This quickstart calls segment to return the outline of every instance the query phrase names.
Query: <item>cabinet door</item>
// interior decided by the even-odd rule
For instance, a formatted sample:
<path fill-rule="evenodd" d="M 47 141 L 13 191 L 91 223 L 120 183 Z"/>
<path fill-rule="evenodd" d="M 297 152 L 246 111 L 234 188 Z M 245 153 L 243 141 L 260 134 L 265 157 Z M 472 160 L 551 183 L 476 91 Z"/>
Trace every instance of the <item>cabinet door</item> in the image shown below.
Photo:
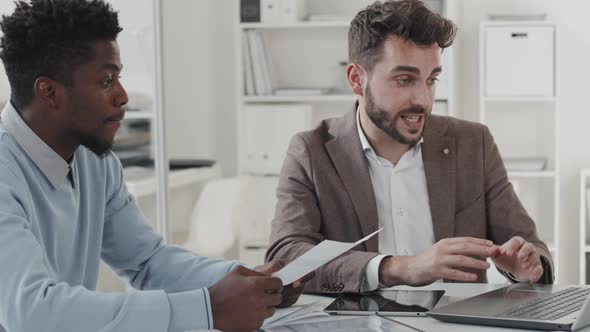
<path fill-rule="evenodd" d="M 487 27 L 485 33 L 485 89 L 487 97 L 514 96 L 554 96 L 554 74 L 555 70 L 554 61 L 554 27 L 540 26 L 535 27 L 525 26 L 515 26 L 513 27 Z"/>

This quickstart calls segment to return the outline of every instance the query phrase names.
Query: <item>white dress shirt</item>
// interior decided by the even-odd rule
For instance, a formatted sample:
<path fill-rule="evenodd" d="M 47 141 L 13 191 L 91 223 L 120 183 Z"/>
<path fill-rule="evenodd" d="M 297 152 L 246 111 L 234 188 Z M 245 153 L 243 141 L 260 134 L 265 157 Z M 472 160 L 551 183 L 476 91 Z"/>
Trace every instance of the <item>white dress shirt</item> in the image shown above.
<path fill-rule="evenodd" d="M 379 288 L 378 270 L 381 260 L 387 256 L 407 256 L 419 254 L 432 246 L 435 241 L 423 163 L 421 147 L 423 140 L 407 151 L 395 165 L 389 161 L 377 155 L 367 139 L 360 124 L 360 113 L 357 109 L 357 126 L 363 152 L 367 159 L 377 207 L 379 226 L 384 228 L 379 234 L 379 254 L 367 264 L 365 281 L 362 291 L 369 291 Z"/>

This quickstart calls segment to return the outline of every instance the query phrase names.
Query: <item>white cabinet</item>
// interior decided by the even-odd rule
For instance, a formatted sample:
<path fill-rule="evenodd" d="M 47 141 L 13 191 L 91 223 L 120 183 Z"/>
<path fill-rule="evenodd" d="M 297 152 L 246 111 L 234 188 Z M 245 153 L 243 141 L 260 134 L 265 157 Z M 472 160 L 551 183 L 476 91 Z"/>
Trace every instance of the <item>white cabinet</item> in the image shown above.
<path fill-rule="evenodd" d="M 485 91 L 487 97 L 514 96 L 542 96 L 549 97 L 554 96 L 554 64 L 555 60 L 554 53 L 555 47 L 554 43 L 555 31 L 553 26 L 531 26 L 525 25 L 503 26 L 492 25 L 484 27 L 485 41 L 484 48 L 485 60 Z"/>
<path fill-rule="evenodd" d="M 243 151 L 240 162 L 241 168 L 245 173 L 264 175 L 278 175 L 282 166 L 290 140 L 295 133 L 308 129 L 311 124 L 311 109 L 310 105 L 290 104 L 282 104 L 280 105 L 248 105 L 243 108 L 244 127 L 242 133 Z"/>
<path fill-rule="evenodd" d="M 548 22 L 510 22 L 495 21 L 480 23 L 480 121 L 489 127 L 505 163 L 510 181 L 517 184 L 519 198 L 536 225 L 540 237 L 549 247 L 555 263 L 557 276 L 559 257 L 559 188 L 560 184 L 559 149 L 559 90 L 557 75 L 557 26 Z"/>

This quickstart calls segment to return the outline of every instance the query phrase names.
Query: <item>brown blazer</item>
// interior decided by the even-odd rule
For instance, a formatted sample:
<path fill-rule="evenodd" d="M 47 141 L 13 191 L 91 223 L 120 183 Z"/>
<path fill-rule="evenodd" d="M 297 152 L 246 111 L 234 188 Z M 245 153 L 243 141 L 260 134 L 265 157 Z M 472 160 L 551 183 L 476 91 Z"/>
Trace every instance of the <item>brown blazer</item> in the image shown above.
<path fill-rule="evenodd" d="M 357 128 L 355 109 L 342 117 L 322 121 L 316 129 L 295 135 L 291 141 L 281 173 L 277 193 L 278 201 L 271 231 L 270 246 L 266 254 L 266 260 L 285 258 L 294 259 L 325 239 L 354 242 L 378 229 L 378 219 L 376 203 L 366 160 L 362 150 Z M 541 282 L 549 283 L 553 281 L 553 265 L 548 248 L 537 236 L 535 225 L 516 196 L 493 138 L 486 126 L 453 118 L 431 115 L 426 123 L 422 151 L 435 239 L 463 236 L 486 238 L 500 244 L 517 235 L 534 244 L 542 254 L 545 272 Z M 359 292 L 365 277 L 365 266 L 378 252 L 378 235 L 317 270 L 315 278 L 306 285 L 306 292 Z M 479 271 L 478 282 L 486 282 L 485 271 Z"/>

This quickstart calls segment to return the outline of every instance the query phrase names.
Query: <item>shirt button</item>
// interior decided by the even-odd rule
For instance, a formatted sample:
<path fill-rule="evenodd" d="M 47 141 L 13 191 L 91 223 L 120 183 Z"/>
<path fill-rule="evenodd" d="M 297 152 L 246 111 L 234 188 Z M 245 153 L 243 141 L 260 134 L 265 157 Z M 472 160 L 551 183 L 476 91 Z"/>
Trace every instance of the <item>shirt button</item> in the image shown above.
<path fill-rule="evenodd" d="M 448 148 L 444 148 L 443 150 L 443 154 L 448 155 L 450 151 L 449 150 Z"/>

